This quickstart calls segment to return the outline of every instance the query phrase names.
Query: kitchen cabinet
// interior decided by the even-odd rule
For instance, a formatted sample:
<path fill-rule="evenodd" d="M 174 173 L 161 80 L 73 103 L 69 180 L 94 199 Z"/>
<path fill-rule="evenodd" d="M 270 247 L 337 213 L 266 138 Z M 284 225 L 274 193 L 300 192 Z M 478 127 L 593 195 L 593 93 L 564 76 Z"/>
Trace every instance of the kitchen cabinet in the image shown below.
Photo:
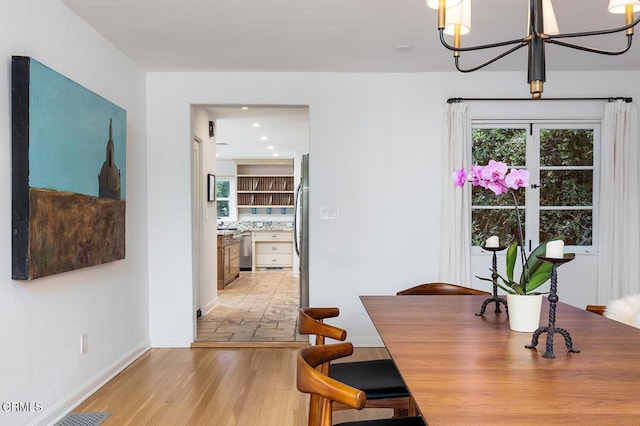
<path fill-rule="evenodd" d="M 240 268 L 239 264 L 240 256 L 240 239 L 231 234 L 225 235 L 217 235 L 217 245 L 218 249 L 217 254 L 217 285 L 218 289 L 222 289 L 233 281 L 239 277 Z"/>
<path fill-rule="evenodd" d="M 258 208 L 262 207 L 289 208 L 293 207 L 294 203 L 294 180 L 293 175 L 237 175 L 237 202 L 239 208 Z"/>
<path fill-rule="evenodd" d="M 253 265 L 251 270 L 255 271 L 259 268 L 291 268 L 293 265 L 293 231 L 252 231 L 252 237 Z"/>

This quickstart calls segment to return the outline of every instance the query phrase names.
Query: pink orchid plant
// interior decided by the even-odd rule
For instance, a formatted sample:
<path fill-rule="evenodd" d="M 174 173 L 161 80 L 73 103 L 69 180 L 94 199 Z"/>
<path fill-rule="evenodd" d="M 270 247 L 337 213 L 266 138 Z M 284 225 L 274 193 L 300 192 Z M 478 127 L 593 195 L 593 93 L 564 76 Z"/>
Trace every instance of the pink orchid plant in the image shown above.
<path fill-rule="evenodd" d="M 464 168 L 455 171 L 453 175 L 454 184 L 460 188 L 468 181 L 474 186 L 480 186 L 493 192 L 498 195 L 508 192 L 510 188 L 516 190 L 519 188 L 527 187 L 529 183 L 529 171 L 522 169 L 512 169 L 509 172 L 507 165 L 502 162 L 498 162 L 494 160 L 490 160 L 486 166 L 473 165 L 468 175 Z"/>
<path fill-rule="evenodd" d="M 455 186 L 463 187 L 467 181 L 473 186 L 479 186 L 489 190 L 498 195 L 510 192 L 513 198 L 519 234 L 519 241 L 511 244 L 507 251 L 507 278 L 500 276 L 503 284 L 497 283 L 504 291 L 515 294 L 530 294 L 531 291 L 540 286 L 550 278 L 552 268 L 550 264 L 542 262 L 536 255 L 544 254 L 546 243 L 541 244 L 526 258 L 522 227 L 515 191 L 521 188 L 526 188 L 529 184 L 530 175 L 527 170 L 512 168 L 510 171 L 506 163 L 490 160 L 486 166 L 473 165 L 468 173 L 462 168 L 455 171 L 452 176 Z M 522 272 L 519 282 L 513 280 L 518 245 L 519 245 L 522 263 Z M 492 281 L 492 279 L 477 277 L 487 281 Z"/>

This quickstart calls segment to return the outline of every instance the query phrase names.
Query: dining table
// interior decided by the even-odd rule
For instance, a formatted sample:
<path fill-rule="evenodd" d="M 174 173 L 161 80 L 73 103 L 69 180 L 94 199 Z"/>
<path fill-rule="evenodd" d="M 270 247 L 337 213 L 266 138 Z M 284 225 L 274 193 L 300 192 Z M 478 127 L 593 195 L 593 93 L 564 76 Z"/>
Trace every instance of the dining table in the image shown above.
<path fill-rule="evenodd" d="M 578 353 L 568 351 L 563 337 L 555 332 L 553 342 L 554 358 L 544 358 L 547 333 L 542 333 L 536 348 L 526 348 L 532 341 L 533 333 L 510 331 L 507 314 L 489 309 L 481 316 L 477 315 L 486 296 L 449 295 L 367 296 L 360 299 L 396 365 L 419 411 L 429 426 L 448 425 L 515 425 L 526 424 L 549 425 L 565 424 L 588 425 L 640 425 L 640 330 L 605 317 L 561 302 L 557 302 L 555 327 L 568 330 Z M 541 326 L 548 326 L 549 304 L 545 297 L 541 314 Z"/>

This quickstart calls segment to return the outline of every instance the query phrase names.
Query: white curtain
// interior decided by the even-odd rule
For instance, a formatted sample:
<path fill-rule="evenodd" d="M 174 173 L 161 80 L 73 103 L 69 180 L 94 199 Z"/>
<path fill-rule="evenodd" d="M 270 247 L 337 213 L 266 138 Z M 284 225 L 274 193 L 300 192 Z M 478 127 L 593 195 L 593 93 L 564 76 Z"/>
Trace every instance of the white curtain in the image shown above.
<path fill-rule="evenodd" d="M 441 216 L 441 254 L 439 275 L 441 281 L 460 284 L 467 286 L 471 286 L 470 249 L 471 245 L 470 236 L 470 186 L 466 185 L 462 188 L 455 187 L 452 178 L 453 171 L 464 167 L 467 171 L 471 165 L 469 149 L 470 133 L 470 125 L 468 121 L 466 104 L 462 103 L 447 104 L 444 134 L 445 147 L 443 156 L 444 174 L 442 193 Z"/>
<path fill-rule="evenodd" d="M 640 292 L 640 175 L 638 170 L 640 165 L 638 133 L 638 112 L 633 104 L 620 101 L 608 103 L 605 108 L 601 141 L 601 159 L 599 215 L 599 254 L 597 303 L 605 304 L 612 300 L 626 295 Z"/>

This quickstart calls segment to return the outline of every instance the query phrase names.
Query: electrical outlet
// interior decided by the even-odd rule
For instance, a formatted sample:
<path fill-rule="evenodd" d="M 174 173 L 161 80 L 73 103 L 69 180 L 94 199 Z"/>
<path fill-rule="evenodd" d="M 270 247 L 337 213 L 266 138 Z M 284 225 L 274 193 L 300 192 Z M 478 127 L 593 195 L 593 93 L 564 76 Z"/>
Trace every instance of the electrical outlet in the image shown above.
<path fill-rule="evenodd" d="M 80 354 L 86 354 L 87 352 L 87 335 L 88 334 L 84 333 L 81 335 Z"/>

